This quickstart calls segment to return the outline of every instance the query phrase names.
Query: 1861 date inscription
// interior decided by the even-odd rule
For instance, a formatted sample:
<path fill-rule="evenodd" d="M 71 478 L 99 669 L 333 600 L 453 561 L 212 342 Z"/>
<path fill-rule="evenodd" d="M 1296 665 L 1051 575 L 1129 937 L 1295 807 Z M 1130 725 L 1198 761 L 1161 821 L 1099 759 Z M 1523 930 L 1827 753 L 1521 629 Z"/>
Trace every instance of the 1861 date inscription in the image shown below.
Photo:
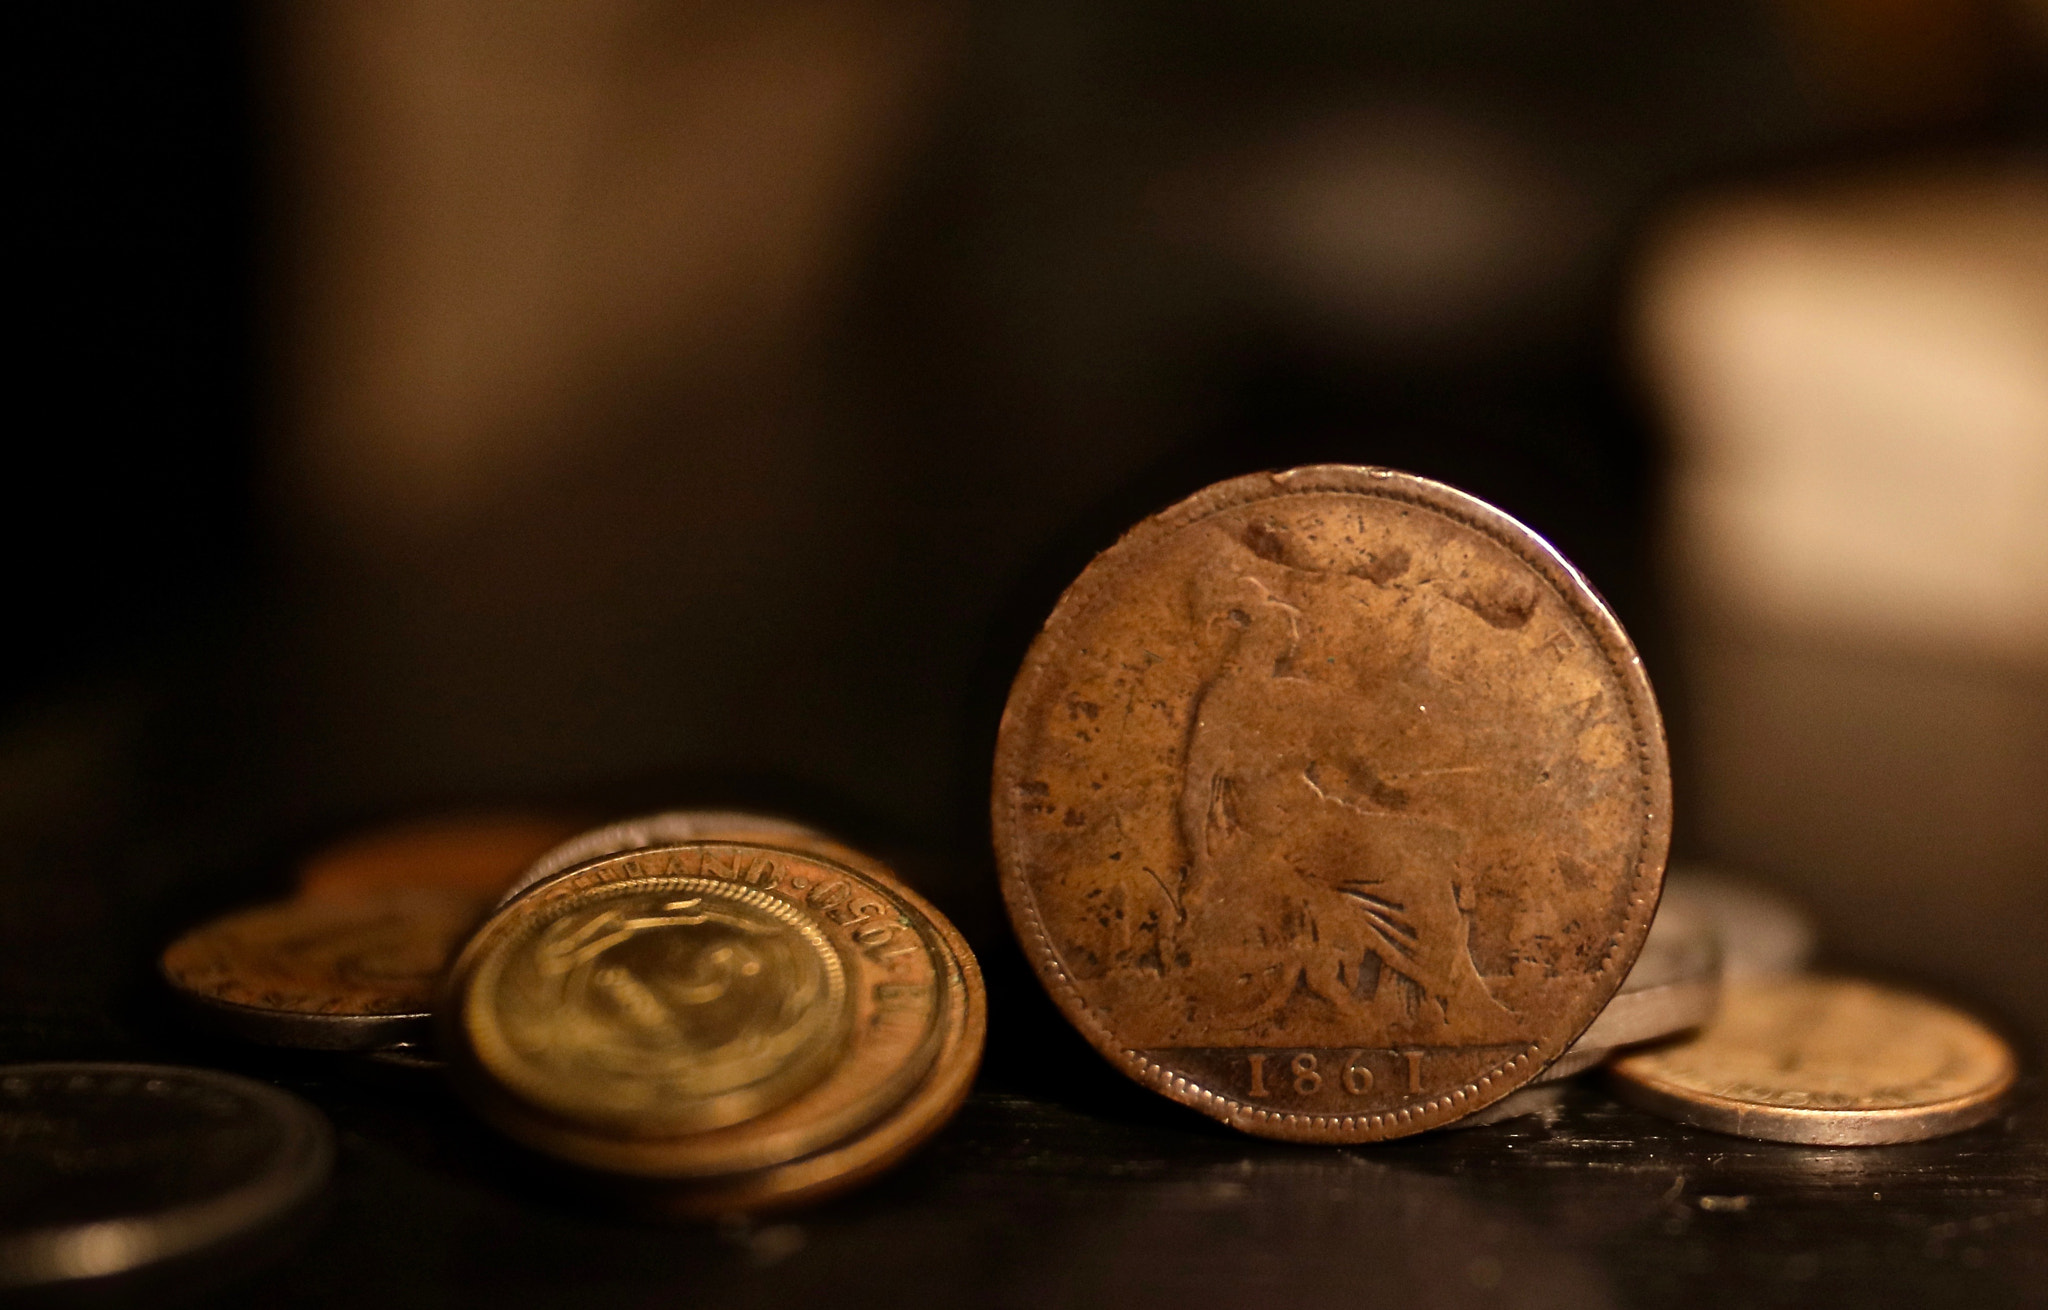
<path fill-rule="evenodd" d="M 1043 979 L 1068 1015 L 1112 1061 L 1166 1094 L 1257 1133 L 1308 1140 L 1374 1140 L 1447 1122 L 1504 1096 L 1557 1056 L 1600 1010 L 1632 963 L 1655 905 L 1668 835 L 1668 777 L 1661 727 L 1646 680 L 1624 634 L 1589 587 L 1537 537 L 1495 510 L 1441 485 L 1388 471 L 1324 466 L 1224 482 L 1141 524 L 1091 564 L 1062 599 L 1020 671 L 1002 722 L 992 800 L 1006 902 Z"/>

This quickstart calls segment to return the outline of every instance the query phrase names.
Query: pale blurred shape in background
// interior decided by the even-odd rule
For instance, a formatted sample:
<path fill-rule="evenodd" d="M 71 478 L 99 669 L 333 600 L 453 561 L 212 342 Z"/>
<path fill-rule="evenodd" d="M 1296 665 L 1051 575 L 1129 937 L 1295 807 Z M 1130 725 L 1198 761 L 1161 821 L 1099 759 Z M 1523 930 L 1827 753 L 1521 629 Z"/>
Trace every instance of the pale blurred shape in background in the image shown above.
<path fill-rule="evenodd" d="M 1924 959 L 1929 941 L 2041 964 L 2037 941 L 2048 913 L 2048 553 L 2048 174 L 2035 159 L 1760 192 L 1704 205 L 1670 226 L 1650 263 L 1642 303 L 1643 352 L 1674 439 L 1670 566 L 1683 617 L 1696 763 L 1689 827 L 1717 855 L 1780 874 L 1802 888 L 1856 954 Z"/>
<path fill-rule="evenodd" d="M 1676 513 L 1691 575 L 1706 603 L 1801 630 L 2028 662 L 2048 661 L 2048 174 L 2014 173 L 1904 181 L 1794 199 L 1768 198 L 1711 210 L 1674 235 L 1655 274 L 1647 331 L 1658 374 L 1683 444 Z"/>

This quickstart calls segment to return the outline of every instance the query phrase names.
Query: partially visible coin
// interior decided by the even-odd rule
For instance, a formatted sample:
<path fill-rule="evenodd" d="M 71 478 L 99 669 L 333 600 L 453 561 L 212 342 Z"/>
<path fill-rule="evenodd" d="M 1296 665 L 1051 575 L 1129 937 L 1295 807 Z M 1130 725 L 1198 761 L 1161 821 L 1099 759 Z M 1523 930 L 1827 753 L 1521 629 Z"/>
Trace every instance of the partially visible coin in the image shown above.
<path fill-rule="evenodd" d="M 302 864 L 297 894 L 318 899 L 347 899 L 396 891 L 436 889 L 494 898 L 535 858 L 577 832 L 580 825 L 566 818 L 540 814 L 508 813 L 458 816 L 401 824 L 359 835 L 322 850 Z"/>
<path fill-rule="evenodd" d="M 1658 1040 L 1698 1027 L 1711 1019 L 1719 1003 L 1722 982 L 1720 944 L 1711 922 L 1684 903 L 1674 903 L 1667 897 L 1658 910 L 1640 955 L 1620 988 L 1588 1030 L 1559 1059 L 1530 1082 L 1532 1086 L 1574 1076 L 1610 1058 L 1619 1049 Z"/>
<path fill-rule="evenodd" d="M 1804 972 L 1812 957 L 1816 935 L 1810 918 L 1795 901 L 1753 880 L 1699 866 L 1675 866 L 1667 871 L 1663 905 L 1681 907 L 1712 922 L 1721 943 L 1723 973 L 1729 980 L 1786 976 Z"/>
<path fill-rule="evenodd" d="M 715 1180 L 764 1204 L 856 1176 L 916 1144 L 951 1112 L 979 1060 L 985 1001 L 966 945 L 932 908 L 880 870 L 779 847 L 710 841 L 640 849 L 576 867 L 505 903 L 463 949 L 443 991 L 440 1032 L 457 1085 L 487 1119 L 530 1146 L 587 1167 L 651 1178 Z"/>
<path fill-rule="evenodd" d="M 1639 660 L 1618 623 L 1580 575 L 1540 538 L 1495 509 L 1440 483 L 1385 470 L 1326 465 L 1224 481 L 1141 523 L 1091 563 L 1061 599 L 1020 669 L 1001 723 L 992 792 L 996 852 L 1011 918 L 1041 979 L 1070 1021 L 1114 1064 L 1145 1086 L 1250 1133 L 1302 1141 L 1360 1143 L 1449 1124 L 1510 1094 L 1563 1054 L 1605 1008 L 1638 955 L 1657 900 L 1669 834 L 1669 774 L 1661 721 Z"/>
<path fill-rule="evenodd" d="M 172 943 L 160 959 L 163 976 L 199 1017 L 246 1038 L 270 1044 L 334 1050 L 368 1050 L 423 1036 L 429 1024 L 434 989 L 447 962 L 481 916 L 485 905 L 474 893 L 387 889 L 333 900 L 302 898 L 243 910 L 202 925 Z"/>
<path fill-rule="evenodd" d="M 1960 1131 L 1990 1119 L 2015 1078 L 2016 1062 L 2008 1045 L 1982 1024 L 1949 1006 L 1901 991 L 1849 979 L 1801 977 L 1730 984 L 1717 1019 L 1692 1039 L 1623 1056 L 1610 1067 L 1613 1089 L 1622 1099 L 1685 1123 L 1745 1137 L 1833 1146 L 1910 1142 Z"/>
<path fill-rule="evenodd" d="M 323 1184 L 332 1162 L 332 1135 L 323 1116 L 294 1096 L 249 1079 L 203 1070 L 150 1065 L 66 1063 L 0 1066 L 0 1287 L 23 1287 L 119 1274 L 226 1242 L 282 1217 Z"/>
<path fill-rule="evenodd" d="M 534 857 L 503 890 L 500 900 L 508 900 L 536 884 L 582 863 L 637 849 L 683 842 L 711 840 L 804 847 L 829 846 L 828 854 L 839 856 L 852 853 L 822 832 L 793 820 L 741 811 L 715 810 L 671 810 L 615 822 L 580 833 L 556 844 Z"/>
<path fill-rule="evenodd" d="M 1446 1127 L 1453 1130 L 1479 1128 L 1554 1110 L 1561 1105 L 1566 1091 L 1564 1078 L 1541 1077 L 1489 1106 Z"/>

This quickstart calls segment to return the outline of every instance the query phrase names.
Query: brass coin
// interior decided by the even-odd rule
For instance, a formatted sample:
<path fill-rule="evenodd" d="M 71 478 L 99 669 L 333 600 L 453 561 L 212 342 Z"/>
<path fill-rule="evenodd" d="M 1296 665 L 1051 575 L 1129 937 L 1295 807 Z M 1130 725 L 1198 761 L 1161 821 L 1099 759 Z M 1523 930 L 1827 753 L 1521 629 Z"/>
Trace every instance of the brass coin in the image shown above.
<path fill-rule="evenodd" d="M 765 891 L 720 878 L 658 877 L 590 887 L 501 928 L 475 962 L 463 999 L 462 1023 L 479 1065 L 515 1095 L 561 1117 L 630 1133 L 657 1135 L 714 1128 L 752 1117 L 808 1088 L 840 1055 L 851 1018 L 845 966 L 832 943 L 801 911 Z"/>
<path fill-rule="evenodd" d="M 874 867 L 856 868 L 815 854 L 732 842 L 696 842 L 639 850 L 587 864 L 542 883 L 501 907 L 469 943 L 450 972 L 442 1015 L 443 1043 L 458 1085 L 486 1117 L 526 1144 L 589 1167 L 652 1177 L 714 1177 L 783 1164 L 861 1132 L 911 1096 L 951 1038 L 962 999 L 952 996 L 959 971 L 936 912 Z M 713 993 L 707 953 L 731 942 L 734 929 L 684 922 L 710 901 L 725 907 L 742 901 L 776 929 L 793 958 L 799 941 L 815 960 L 821 940 L 844 975 L 837 988 L 815 987 L 794 1007 L 789 986 Z M 562 1025 L 588 1023 L 563 1056 L 561 1037 L 533 1040 L 542 1030 L 521 1015 L 536 996 L 517 980 L 537 976 L 559 954 L 553 924 L 595 922 L 618 906 L 646 922 L 576 947 L 579 969 L 618 972 L 617 992 L 597 990 Z M 671 1090 L 676 1068 L 702 1060 L 713 1022 L 769 1051 L 771 1033 L 834 1034 L 772 1047 L 784 1062 L 763 1061 L 757 1095 L 736 1097 L 715 1115 L 723 1126 L 694 1131 L 686 1101 Z M 611 1085 L 610 1102 L 593 1110 L 577 1087 L 593 1078 Z M 765 968 L 756 976 L 788 983 L 790 970 Z M 745 962 L 730 958 L 721 967 L 735 978 Z"/>
<path fill-rule="evenodd" d="M 1692 1039 L 1624 1056 L 1610 1067 L 1614 1091 L 1625 1100 L 1683 1122 L 1744 1137 L 1832 1146 L 1866 1145 L 1920 1140 L 1960 1131 L 1990 1119 L 2016 1076 L 2015 1060 L 2007 1044 L 1977 1021 L 1945 1005 L 1903 992 L 1849 979 L 1802 977 L 1731 983 L 1717 1019 Z"/>
<path fill-rule="evenodd" d="M 516 813 L 457 816 L 399 825 L 358 836 L 324 849 L 301 866 L 298 895 L 331 900 L 409 889 L 439 889 L 494 898 L 539 855 L 576 833 L 578 825 L 562 817 Z"/>
<path fill-rule="evenodd" d="M 172 943 L 161 956 L 161 972 L 170 985 L 205 1018 L 246 1038 L 273 1044 L 323 1049 L 366 1050 L 421 1036 L 429 1023 L 434 992 L 444 966 L 481 916 L 487 902 L 470 892 L 386 889 L 335 900 L 303 898 L 246 909 L 200 926 Z"/>
<path fill-rule="evenodd" d="M 709 810 L 672 810 L 611 823 L 570 837 L 538 854 L 504 889 L 501 899 L 508 900 L 536 884 L 583 863 L 632 850 L 692 841 L 718 840 L 822 850 L 830 856 L 858 862 L 859 856 L 816 830 L 791 820 L 739 811 Z"/>
<path fill-rule="evenodd" d="M 1326 465 L 1225 481 L 1138 525 L 1093 562 L 1063 596 L 1019 671 L 1001 725 L 992 796 L 996 849 L 1010 915 L 1041 978 L 1067 1016 L 1111 1062 L 1145 1085 L 1247 1132 L 1299 1141 L 1354 1142 L 1396 1137 L 1447 1123 L 1504 1097 L 1558 1057 L 1601 1011 L 1633 965 L 1657 901 L 1669 832 L 1669 776 L 1662 728 L 1649 685 L 1623 630 L 1583 579 L 1536 535 L 1486 504 L 1435 482 L 1383 470 Z"/>

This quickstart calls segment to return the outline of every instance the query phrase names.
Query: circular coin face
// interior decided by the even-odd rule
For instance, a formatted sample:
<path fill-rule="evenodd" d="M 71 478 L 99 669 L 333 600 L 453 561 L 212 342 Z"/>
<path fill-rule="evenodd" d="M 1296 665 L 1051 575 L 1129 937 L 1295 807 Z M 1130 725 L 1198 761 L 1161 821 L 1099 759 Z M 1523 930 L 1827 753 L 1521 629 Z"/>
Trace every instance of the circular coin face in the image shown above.
<path fill-rule="evenodd" d="M 322 850 L 302 865 L 298 894 L 319 899 L 345 899 L 405 890 L 440 889 L 494 898 L 535 858 L 577 832 L 577 825 L 559 817 L 521 814 L 491 814 L 461 816 L 403 824 L 360 835 Z"/>
<path fill-rule="evenodd" d="M 223 1242 L 282 1215 L 324 1182 L 332 1157 L 331 1135 L 322 1115 L 297 1098 L 252 1080 L 203 1070 L 128 1064 L 33 1064 L 0 1068 L 0 1286 L 23 1286 L 117 1274 Z"/>
<path fill-rule="evenodd" d="M 1315 467 L 1222 482 L 1141 524 L 1093 562 L 1062 598 L 1019 672 L 1001 724 L 991 804 L 1009 912 L 1044 983 L 1070 1019 L 1118 1066 L 1153 1089 L 1253 1134 L 1342 1143 L 1395 1137 L 1446 1123 L 1502 1098 L 1559 1056 L 1601 1011 L 1635 960 L 1657 900 L 1669 831 L 1669 778 L 1661 723 L 1640 664 L 1620 627 L 1580 576 L 1540 539 L 1496 510 L 1443 485 L 1381 469 Z"/>
<path fill-rule="evenodd" d="M 434 992 L 442 970 L 486 908 L 474 893 L 388 889 L 331 901 L 306 897 L 240 911 L 196 928 L 167 947 L 159 963 L 166 980 L 207 1018 L 255 1041 L 322 1049 L 371 1049 L 420 1035 L 429 1019 Z"/>
<path fill-rule="evenodd" d="M 1682 1122 L 1745 1137 L 1823 1145 L 1864 1145 L 1919 1140 L 1967 1129 L 1992 1117 L 2016 1073 L 2010 1048 L 1985 1026 L 1946 1005 L 1892 989 L 1847 979 L 1802 977 L 1730 983 L 1715 1021 L 1690 1040 L 1625 1056 L 1609 1067 L 1615 1091 L 1624 1099 Z"/>
<path fill-rule="evenodd" d="M 632 850 L 685 842 L 711 840 L 794 847 L 802 849 L 829 843 L 833 855 L 852 854 L 813 828 L 786 819 L 738 811 L 672 810 L 616 822 L 583 832 L 549 848 L 532 860 L 504 890 L 501 899 L 506 901 L 542 881 L 583 863 Z"/>
<path fill-rule="evenodd" d="M 575 897 L 557 897 L 541 912 L 519 917 L 479 955 L 465 990 L 463 1024 L 479 1064 L 524 1101 L 569 1119 L 636 1133 L 669 1134 L 718 1127 L 757 1115 L 812 1085 L 840 1055 L 852 1015 L 844 963 L 834 945 L 801 910 L 758 888 L 714 877 L 656 877 L 607 883 Z"/>
<path fill-rule="evenodd" d="M 815 854 L 732 842 L 699 842 L 638 850 L 574 868 L 502 906 L 465 948 L 449 977 L 442 1036 L 458 1084 L 486 1116 L 529 1145 L 586 1166 L 654 1177 L 704 1177 L 765 1168 L 802 1157 L 869 1127 L 913 1094 L 958 1026 L 960 972 L 934 910 L 878 870 L 842 864 Z M 589 978 L 573 1005 L 556 1000 L 557 979 Z"/>

